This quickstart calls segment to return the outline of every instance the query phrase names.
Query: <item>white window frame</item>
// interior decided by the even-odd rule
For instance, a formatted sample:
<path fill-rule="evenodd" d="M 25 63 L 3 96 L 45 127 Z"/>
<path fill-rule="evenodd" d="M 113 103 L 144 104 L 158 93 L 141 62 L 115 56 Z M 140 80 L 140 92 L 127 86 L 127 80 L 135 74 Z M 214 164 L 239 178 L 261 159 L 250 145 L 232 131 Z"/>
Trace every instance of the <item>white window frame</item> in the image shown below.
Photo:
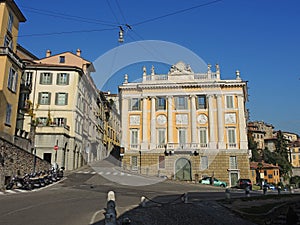
<path fill-rule="evenodd" d="M 232 95 L 227 95 L 225 96 L 226 102 L 226 108 L 229 109 L 233 109 L 234 107 L 234 96 Z"/>
<path fill-rule="evenodd" d="M 176 110 L 187 110 L 188 108 L 188 100 L 186 96 L 178 96 L 176 97 L 175 98 Z"/>
<path fill-rule="evenodd" d="M 57 76 L 57 85 L 68 85 L 69 83 L 69 73 L 58 73 Z"/>
<path fill-rule="evenodd" d="M 207 102 L 206 95 L 197 95 L 196 101 L 197 99 L 196 105 L 198 110 L 201 109 L 206 109 L 207 107 Z M 200 99 L 203 99 L 204 101 L 204 103 L 202 104 L 200 104 Z"/>
<path fill-rule="evenodd" d="M 207 128 L 205 127 L 200 127 L 199 130 L 199 140 L 200 148 L 207 148 L 208 146 L 208 137 Z M 203 134 L 205 135 L 203 138 Z"/>
<path fill-rule="evenodd" d="M 130 111 L 140 111 L 141 109 L 141 102 L 140 98 L 133 98 L 131 99 L 130 100 Z"/>
<path fill-rule="evenodd" d="M 201 170 L 205 170 L 208 169 L 208 156 L 201 156 L 200 161 L 200 168 Z"/>
<path fill-rule="evenodd" d="M 164 128 L 161 128 L 157 129 L 157 147 L 161 149 L 165 147 L 166 141 L 166 129 Z"/>
<path fill-rule="evenodd" d="M 49 92 L 40 92 L 39 95 L 39 104 L 42 105 L 50 105 L 51 99 L 51 93 Z M 47 102 L 46 100 L 47 98 Z"/>
<path fill-rule="evenodd" d="M 52 85 L 52 76 L 53 74 L 49 72 L 42 72 L 44 73 L 40 73 L 40 84 L 45 85 Z"/>
<path fill-rule="evenodd" d="M 5 124 L 7 125 L 11 125 L 11 121 L 12 109 L 12 105 L 8 103 L 7 102 L 6 113 Z"/>
<path fill-rule="evenodd" d="M 12 67 L 11 67 L 9 72 L 8 83 L 8 89 L 15 93 L 16 93 L 17 89 L 18 79 L 18 74 L 16 70 Z"/>
<path fill-rule="evenodd" d="M 228 127 L 227 130 L 227 138 L 228 148 L 236 148 L 237 146 L 236 128 L 232 127 Z"/>
<path fill-rule="evenodd" d="M 184 147 L 186 146 L 187 142 L 187 129 L 185 128 L 178 128 L 178 140 L 179 146 Z"/>
<path fill-rule="evenodd" d="M 135 129 L 137 128 L 133 129 L 130 129 L 130 148 L 133 149 L 138 149 L 139 147 L 139 129 Z"/>
<path fill-rule="evenodd" d="M 238 169 L 238 165 L 237 158 L 236 156 L 230 156 L 229 159 L 229 167 L 231 170 L 235 170 Z"/>
<path fill-rule="evenodd" d="M 60 93 L 56 93 L 56 97 L 55 102 L 56 105 L 67 105 L 68 103 L 68 93 L 58 92 Z"/>
<path fill-rule="evenodd" d="M 7 28 L 10 33 L 12 33 L 12 30 L 14 18 L 13 14 L 10 12 L 9 13 L 8 25 Z"/>
<path fill-rule="evenodd" d="M 156 104 L 156 108 L 157 112 L 159 110 L 166 110 L 166 98 L 164 97 L 157 97 Z"/>
<path fill-rule="evenodd" d="M 132 170 L 137 170 L 138 168 L 138 156 L 131 156 L 131 162 Z"/>

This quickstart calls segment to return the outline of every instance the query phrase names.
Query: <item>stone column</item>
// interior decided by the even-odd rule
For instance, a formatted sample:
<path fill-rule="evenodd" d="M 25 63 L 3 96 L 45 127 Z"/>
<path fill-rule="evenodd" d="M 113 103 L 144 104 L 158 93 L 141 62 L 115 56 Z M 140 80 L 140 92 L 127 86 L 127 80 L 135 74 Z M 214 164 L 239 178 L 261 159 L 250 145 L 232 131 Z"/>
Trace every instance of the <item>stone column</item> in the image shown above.
<path fill-rule="evenodd" d="M 148 130 L 147 123 L 148 125 L 147 113 L 148 115 L 147 108 L 147 102 L 148 100 L 145 96 L 142 101 L 143 102 L 142 111 L 142 137 L 141 150 L 147 150 L 148 148 Z"/>
<path fill-rule="evenodd" d="M 197 139 L 196 121 L 196 97 L 197 96 L 193 95 L 190 97 L 191 103 L 191 121 L 190 119 L 191 123 L 191 139 L 192 147 L 196 147 Z"/>
<path fill-rule="evenodd" d="M 208 95 L 208 105 L 209 123 L 209 148 L 214 149 L 216 149 L 216 145 L 215 130 L 215 125 L 214 114 L 215 108 L 214 110 L 213 102 L 214 96 L 212 95 Z"/>
<path fill-rule="evenodd" d="M 222 103 L 222 95 L 217 95 L 217 115 L 218 121 L 217 126 L 218 124 L 218 149 L 225 149 L 224 136 L 224 119 Z"/>
<path fill-rule="evenodd" d="M 150 149 L 156 149 L 156 101 L 155 97 L 151 97 L 151 122 L 150 126 L 151 124 L 150 135 Z"/>
<path fill-rule="evenodd" d="M 128 106 L 129 99 L 127 98 L 123 98 L 121 108 L 121 123 L 123 132 L 122 133 L 121 146 L 123 146 L 126 152 L 126 149 L 127 151 L 129 147 L 128 144 L 128 135 L 130 131 L 129 132 L 128 121 L 129 119 L 128 114 L 129 104 Z"/>
<path fill-rule="evenodd" d="M 173 123 L 172 118 L 173 104 L 172 102 L 173 98 L 172 96 L 168 96 L 167 98 L 168 102 L 168 106 L 167 111 L 168 121 L 167 121 L 168 123 L 167 128 L 168 136 L 167 136 L 168 138 L 167 143 L 173 145 Z"/>
<path fill-rule="evenodd" d="M 240 149 L 248 149 L 247 132 L 246 122 L 245 111 L 244 99 L 243 95 L 238 95 L 238 115 L 239 126 L 240 134 Z"/>

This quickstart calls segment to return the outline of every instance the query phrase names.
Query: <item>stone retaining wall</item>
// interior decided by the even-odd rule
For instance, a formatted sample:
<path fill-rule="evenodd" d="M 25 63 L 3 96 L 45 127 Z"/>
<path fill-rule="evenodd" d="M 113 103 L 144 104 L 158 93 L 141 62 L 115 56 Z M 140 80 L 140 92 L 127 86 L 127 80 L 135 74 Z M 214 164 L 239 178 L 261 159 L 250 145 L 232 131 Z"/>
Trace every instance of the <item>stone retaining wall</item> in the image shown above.
<path fill-rule="evenodd" d="M 34 155 L 27 151 L 18 147 L 15 145 L 1 138 L 0 139 L 0 189 L 3 189 L 12 176 L 17 175 L 22 176 L 27 173 L 37 172 L 42 170 L 46 170 L 51 169 L 51 164 L 46 161 L 34 156 Z"/>

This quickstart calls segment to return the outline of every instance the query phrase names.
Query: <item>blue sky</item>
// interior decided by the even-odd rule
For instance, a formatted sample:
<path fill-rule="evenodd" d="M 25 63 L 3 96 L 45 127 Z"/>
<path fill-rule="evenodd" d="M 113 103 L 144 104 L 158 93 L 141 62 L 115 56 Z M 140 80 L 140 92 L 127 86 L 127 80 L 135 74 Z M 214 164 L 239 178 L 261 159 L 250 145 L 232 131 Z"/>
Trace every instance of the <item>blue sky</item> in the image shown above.
<path fill-rule="evenodd" d="M 25 23 L 21 24 L 18 42 L 38 57 L 44 57 L 47 49 L 51 50 L 53 54 L 68 51 L 75 52 L 77 48 L 81 48 L 83 57 L 93 62 L 106 52 L 120 45 L 118 41 L 119 24 L 129 24 L 133 29 L 125 32 L 125 39 L 124 44 L 136 41 L 147 40 L 159 40 L 175 43 L 189 49 L 198 55 L 207 63 L 220 65 L 222 79 L 234 78 L 235 70 L 240 69 L 242 79 L 248 81 L 249 91 L 249 101 L 246 106 L 250 111 L 250 119 L 264 121 L 274 125 L 276 130 L 288 131 L 300 134 L 300 106 L 299 102 L 300 70 L 299 56 L 300 48 L 300 16 L 299 12 L 300 0 L 224 0 L 181 13 L 148 22 L 144 21 L 184 9 L 215 1 L 211 0 L 191 0 L 187 1 L 161 0 L 144 1 L 132 0 L 94 0 L 86 2 L 74 0 L 57 0 L 47 1 L 33 0 L 27 1 L 15 0 L 27 19 Z M 113 92 L 117 90 L 118 81 L 122 83 L 124 73 L 128 73 L 129 77 L 134 76 L 141 77 L 141 65 L 137 64 L 121 70 L 115 74 L 116 78 L 103 87 Z M 163 65 L 157 65 L 158 74 L 167 72 L 167 67 Z M 94 80 L 101 79 L 101 75 L 96 73 Z M 146 63 L 148 70 L 150 70 L 150 64 Z"/>

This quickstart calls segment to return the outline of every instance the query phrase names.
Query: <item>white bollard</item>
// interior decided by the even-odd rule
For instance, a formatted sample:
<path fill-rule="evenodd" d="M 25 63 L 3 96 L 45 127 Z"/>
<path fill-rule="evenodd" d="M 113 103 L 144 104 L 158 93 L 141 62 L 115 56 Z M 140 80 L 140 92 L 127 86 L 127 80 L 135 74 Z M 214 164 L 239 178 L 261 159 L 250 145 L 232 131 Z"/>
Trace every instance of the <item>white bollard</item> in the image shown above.
<path fill-rule="evenodd" d="M 107 201 L 111 201 L 109 200 L 115 201 L 115 195 L 114 191 L 109 191 L 107 197 Z"/>
<path fill-rule="evenodd" d="M 141 206 L 144 207 L 146 206 L 146 199 L 143 195 L 141 198 Z"/>

